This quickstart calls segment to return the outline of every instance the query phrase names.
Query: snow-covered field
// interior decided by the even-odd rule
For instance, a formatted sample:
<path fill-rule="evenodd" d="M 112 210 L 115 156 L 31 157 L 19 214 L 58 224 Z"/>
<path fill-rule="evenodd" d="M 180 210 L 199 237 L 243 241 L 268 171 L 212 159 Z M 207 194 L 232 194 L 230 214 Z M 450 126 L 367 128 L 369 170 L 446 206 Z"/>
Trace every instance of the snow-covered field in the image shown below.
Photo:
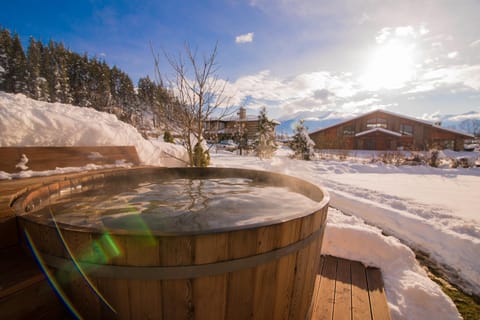
<path fill-rule="evenodd" d="M 249 156 L 238 156 L 229 152 L 212 153 L 212 165 L 222 167 L 240 167 L 269 170 L 297 176 L 323 186 L 331 193 L 331 205 L 336 209 L 330 208 L 322 253 L 361 261 L 367 265 L 381 267 L 388 300 L 393 319 L 456 319 L 461 318 L 452 302 L 428 276 L 415 259 L 415 255 L 408 246 L 420 249 L 430 254 L 434 260 L 455 270 L 463 280 L 462 286 L 478 294 L 480 290 L 480 222 L 479 211 L 480 169 L 436 169 L 423 166 L 411 167 L 397 167 L 378 163 L 366 164 L 357 162 L 325 160 L 311 161 L 292 160 L 288 156 L 288 150 L 280 149 L 273 159 L 263 160 Z M 100 113 L 91 109 L 33 101 L 21 95 L 11 95 L 0 92 L 0 146 L 35 145 L 135 145 L 144 164 L 163 165 L 167 164 L 166 153 L 171 153 L 180 159 L 186 155 L 178 146 L 144 140 L 134 128 L 120 122 L 113 116 Z M 4 178 L 11 178 L 4 173 Z"/>

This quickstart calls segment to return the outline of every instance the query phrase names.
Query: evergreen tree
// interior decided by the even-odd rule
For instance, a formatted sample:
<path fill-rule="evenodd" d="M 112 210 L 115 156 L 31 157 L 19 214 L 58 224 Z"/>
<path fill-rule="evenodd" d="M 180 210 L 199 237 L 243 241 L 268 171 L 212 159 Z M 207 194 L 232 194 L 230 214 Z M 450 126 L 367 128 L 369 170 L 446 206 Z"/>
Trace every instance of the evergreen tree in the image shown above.
<path fill-rule="evenodd" d="M 71 104 L 73 101 L 70 84 L 69 75 L 69 70 L 68 62 L 69 64 L 68 53 L 63 44 L 63 43 L 56 43 L 54 46 L 54 54 L 56 58 L 56 81 L 55 85 L 57 100 L 63 103 Z"/>
<path fill-rule="evenodd" d="M 10 78 L 11 73 L 12 63 L 13 63 L 12 58 L 12 51 L 13 45 L 11 36 L 9 30 L 3 28 L 0 32 L 0 90 L 7 92 L 13 92 L 13 82 L 11 76 Z"/>
<path fill-rule="evenodd" d="M 290 146 L 294 152 L 294 157 L 298 159 L 307 160 L 312 160 L 314 156 L 314 147 L 315 143 L 313 142 L 308 134 L 308 129 L 304 125 L 304 120 L 300 120 L 295 127 L 295 134 L 292 141 Z"/>
<path fill-rule="evenodd" d="M 110 109 L 111 99 L 110 76 L 110 71 L 108 66 L 104 63 L 99 61 L 94 58 L 90 61 L 89 66 L 89 75 L 90 73 L 88 89 L 90 97 L 89 100 L 93 106 L 96 110 L 108 112 Z"/>
<path fill-rule="evenodd" d="M 13 84 L 13 93 L 28 93 L 26 80 L 27 76 L 27 67 L 25 54 L 21 43 L 18 34 L 15 34 L 13 39 L 11 55 L 12 59 L 12 63 L 11 68 L 9 73 L 7 73 L 7 77 L 11 77 Z"/>
<path fill-rule="evenodd" d="M 171 131 L 166 130 L 164 133 L 164 134 L 163 138 L 164 142 L 170 143 L 174 143 L 174 139 L 171 133 L 169 132 Z"/>
<path fill-rule="evenodd" d="M 28 93 L 27 95 L 33 99 L 39 100 L 43 100 L 44 95 L 45 95 L 42 91 L 42 80 L 40 76 L 41 54 L 42 43 L 36 42 L 34 38 L 30 37 L 28 50 L 27 51 L 27 64 L 28 76 L 27 81 Z"/>
<path fill-rule="evenodd" d="M 210 156 L 208 150 L 204 150 L 201 142 L 197 142 L 194 147 L 193 158 L 193 165 L 196 167 L 206 167 L 209 165 L 210 161 Z"/>
<path fill-rule="evenodd" d="M 54 102 L 56 101 L 54 84 L 55 80 L 52 54 L 48 46 L 41 45 L 41 51 L 40 76 L 39 80 L 42 86 L 42 93 L 43 97 L 42 100 L 50 102 Z"/>
<path fill-rule="evenodd" d="M 138 91 L 137 91 L 139 102 L 142 105 L 149 106 L 153 106 L 155 99 L 155 93 L 156 87 L 155 83 L 151 81 L 149 77 L 148 76 L 144 78 L 140 78 L 138 82 Z"/>
<path fill-rule="evenodd" d="M 73 54 L 70 58 L 70 73 L 69 71 L 70 86 L 72 90 L 73 104 L 78 106 L 85 107 L 90 106 L 89 96 L 87 91 L 89 75 L 88 72 L 88 59 L 86 55 L 80 56 L 77 54 Z"/>
<path fill-rule="evenodd" d="M 277 148 L 275 141 L 274 128 L 275 127 L 273 121 L 269 120 L 267 116 L 265 107 L 263 107 L 260 112 L 259 117 L 258 115 L 259 121 L 259 126 L 258 137 L 256 143 L 256 148 L 255 148 L 257 156 L 262 159 L 267 158 L 271 158 Z"/>

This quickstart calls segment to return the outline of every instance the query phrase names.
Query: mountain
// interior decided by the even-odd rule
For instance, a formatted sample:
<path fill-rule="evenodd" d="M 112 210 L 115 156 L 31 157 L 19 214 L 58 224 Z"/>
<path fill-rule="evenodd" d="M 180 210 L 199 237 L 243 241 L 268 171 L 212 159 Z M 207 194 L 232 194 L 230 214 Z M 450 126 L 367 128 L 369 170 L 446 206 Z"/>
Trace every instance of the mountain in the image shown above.
<path fill-rule="evenodd" d="M 341 113 L 334 111 L 323 111 L 321 112 L 307 112 L 297 113 L 292 117 L 284 117 L 278 120 L 282 123 L 276 128 L 277 133 L 284 133 L 289 135 L 293 134 L 296 125 L 300 120 L 304 120 L 304 124 L 308 129 L 309 133 L 319 129 L 324 128 L 357 116 L 356 114 L 346 113 Z"/>
<path fill-rule="evenodd" d="M 455 115 L 440 115 L 436 117 L 436 121 L 441 123 L 441 126 L 447 128 L 463 131 L 472 134 L 480 134 L 480 112 L 472 111 L 466 113 Z"/>

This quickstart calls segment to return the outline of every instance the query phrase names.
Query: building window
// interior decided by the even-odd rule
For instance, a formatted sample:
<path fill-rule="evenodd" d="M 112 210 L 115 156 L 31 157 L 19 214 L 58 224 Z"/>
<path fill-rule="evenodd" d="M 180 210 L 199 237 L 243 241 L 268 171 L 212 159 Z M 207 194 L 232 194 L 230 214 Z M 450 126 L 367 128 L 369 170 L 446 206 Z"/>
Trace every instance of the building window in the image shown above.
<path fill-rule="evenodd" d="M 355 133 L 354 127 L 353 125 L 350 125 L 343 127 L 343 135 L 346 136 L 353 136 Z"/>
<path fill-rule="evenodd" d="M 402 135 L 406 135 L 411 136 L 413 135 L 413 126 L 408 124 L 401 124 L 400 127 L 400 132 Z"/>
<path fill-rule="evenodd" d="M 383 118 L 370 118 L 369 120 L 368 118 L 366 125 L 367 129 L 380 128 L 387 128 L 387 120 Z"/>

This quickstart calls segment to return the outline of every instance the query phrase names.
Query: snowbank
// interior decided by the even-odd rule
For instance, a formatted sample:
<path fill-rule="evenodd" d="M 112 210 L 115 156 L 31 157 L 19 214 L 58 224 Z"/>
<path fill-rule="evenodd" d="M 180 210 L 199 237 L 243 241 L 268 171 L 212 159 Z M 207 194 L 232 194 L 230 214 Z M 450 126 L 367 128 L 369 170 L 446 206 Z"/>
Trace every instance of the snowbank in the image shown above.
<path fill-rule="evenodd" d="M 352 260 L 360 261 L 369 266 L 374 266 L 381 269 L 385 284 L 385 288 L 390 311 L 393 319 L 457 319 L 461 318 L 453 303 L 434 282 L 429 279 L 425 271 L 418 265 L 413 252 L 396 238 L 383 236 L 380 229 L 364 224 L 363 220 L 353 216 L 347 216 L 335 209 L 331 208 L 329 210 L 322 249 L 322 253 Z"/>
<path fill-rule="evenodd" d="M 187 155 L 183 147 L 158 141 L 145 140 L 137 130 L 130 125 L 118 120 L 114 115 L 97 111 L 91 108 L 81 108 L 66 104 L 42 102 L 30 99 L 20 94 L 16 95 L 0 92 L 0 146 L 97 146 L 120 145 L 134 145 L 142 163 L 146 165 L 167 166 L 183 166 L 187 160 Z"/>

